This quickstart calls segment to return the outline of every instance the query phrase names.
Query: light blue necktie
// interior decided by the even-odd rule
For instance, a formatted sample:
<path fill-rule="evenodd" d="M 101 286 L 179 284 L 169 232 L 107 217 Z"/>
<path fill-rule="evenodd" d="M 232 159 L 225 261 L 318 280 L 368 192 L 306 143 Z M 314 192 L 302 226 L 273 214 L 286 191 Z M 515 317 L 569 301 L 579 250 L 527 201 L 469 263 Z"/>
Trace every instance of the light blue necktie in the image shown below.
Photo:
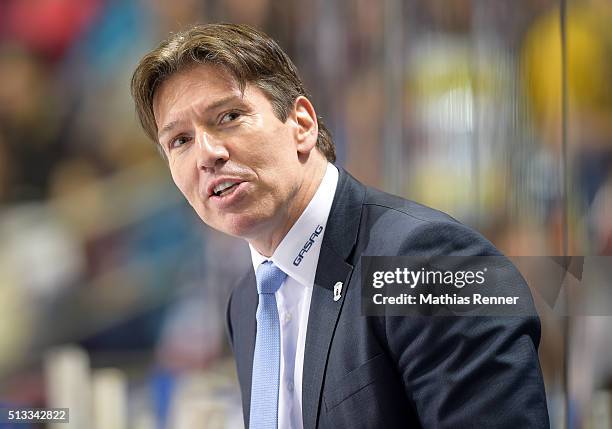
<path fill-rule="evenodd" d="M 259 300 L 256 317 L 257 321 L 257 330 L 253 364 L 250 413 L 249 429 L 277 429 L 278 423 L 278 404 L 280 369 L 280 328 L 279 317 L 274 293 L 280 288 L 287 275 L 270 261 L 266 261 L 259 266 L 256 272 L 257 285 Z"/>

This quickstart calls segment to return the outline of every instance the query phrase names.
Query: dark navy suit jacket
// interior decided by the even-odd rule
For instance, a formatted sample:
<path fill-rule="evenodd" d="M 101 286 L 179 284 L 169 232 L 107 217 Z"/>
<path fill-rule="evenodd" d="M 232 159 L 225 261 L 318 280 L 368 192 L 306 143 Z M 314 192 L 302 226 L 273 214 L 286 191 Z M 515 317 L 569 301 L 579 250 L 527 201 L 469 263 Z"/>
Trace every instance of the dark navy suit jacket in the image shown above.
<path fill-rule="evenodd" d="M 339 181 L 323 239 L 312 295 L 306 339 L 303 373 L 302 408 L 304 428 L 545 428 L 549 427 L 544 388 L 537 352 L 540 335 L 540 325 L 535 310 L 527 317 L 363 317 L 361 311 L 361 256 L 500 255 L 493 245 L 477 233 L 444 214 L 413 202 L 366 187 L 340 168 Z M 253 269 L 232 292 L 227 309 L 227 328 L 236 362 L 242 397 L 244 418 L 247 428 L 250 406 L 252 364 L 256 332 L 255 316 L 258 300 Z M 533 311 L 533 302 L 528 287 L 522 282 L 514 291 Z M 333 287 L 339 281 L 345 284 L 340 301 L 333 300 Z"/>

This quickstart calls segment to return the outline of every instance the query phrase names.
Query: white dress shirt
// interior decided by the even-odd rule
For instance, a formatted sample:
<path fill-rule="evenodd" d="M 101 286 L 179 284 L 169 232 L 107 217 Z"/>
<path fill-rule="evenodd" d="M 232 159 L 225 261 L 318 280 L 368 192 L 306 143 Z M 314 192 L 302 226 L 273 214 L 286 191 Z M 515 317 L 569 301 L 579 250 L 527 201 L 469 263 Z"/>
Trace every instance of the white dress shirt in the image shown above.
<path fill-rule="evenodd" d="M 307 325 L 312 292 L 322 241 L 337 185 L 339 173 L 334 164 L 328 163 L 326 173 L 314 196 L 302 214 L 278 246 L 271 258 L 265 257 L 250 246 L 252 261 L 255 270 L 263 261 L 270 260 L 288 276 L 275 294 L 280 322 L 281 346 L 278 422 L 278 428 L 303 428 L 302 415 L 302 374 Z"/>

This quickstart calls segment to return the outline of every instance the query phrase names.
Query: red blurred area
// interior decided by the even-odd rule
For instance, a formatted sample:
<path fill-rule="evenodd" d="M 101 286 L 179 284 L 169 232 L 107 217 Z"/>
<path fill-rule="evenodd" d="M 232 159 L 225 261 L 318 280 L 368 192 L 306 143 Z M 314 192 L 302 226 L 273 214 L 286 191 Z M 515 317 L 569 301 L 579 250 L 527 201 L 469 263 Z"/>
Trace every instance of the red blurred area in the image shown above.
<path fill-rule="evenodd" d="M 2 38 L 19 43 L 26 46 L 33 51 L 52 59 L 57 59 L 69 48 L 82 32 L 96 17 L 101 9 L 102 4 L 101 0 L 3 0 L 0 4 L 0 25 Z"/>

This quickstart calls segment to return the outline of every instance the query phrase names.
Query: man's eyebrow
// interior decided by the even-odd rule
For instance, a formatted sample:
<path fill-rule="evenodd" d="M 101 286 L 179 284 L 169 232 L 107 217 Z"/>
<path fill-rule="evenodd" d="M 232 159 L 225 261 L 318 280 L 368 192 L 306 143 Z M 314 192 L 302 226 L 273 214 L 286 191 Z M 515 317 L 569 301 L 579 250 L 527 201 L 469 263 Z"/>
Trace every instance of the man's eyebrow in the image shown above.
<path fill-rule="evenodd" d="M 207 106 L 204 110 L 204 113 L 217 109 L 236 100 L 243 100 L 238 95 L 232 94 L 216 101 Z M 158 133 L 158 140 L 165 134 L 171 131 L 176 127 L 179 122 L 178 120 L 173 120 L 162 127 Z"/>
<path fill-rule="evenodd" d="M 161 137 L 165 134 L 171 131 L 178 123 L 177 119 L 163 126 L 161 130 L 158 133 L 158 139 L 162 140 L 161 139 Z"/>

